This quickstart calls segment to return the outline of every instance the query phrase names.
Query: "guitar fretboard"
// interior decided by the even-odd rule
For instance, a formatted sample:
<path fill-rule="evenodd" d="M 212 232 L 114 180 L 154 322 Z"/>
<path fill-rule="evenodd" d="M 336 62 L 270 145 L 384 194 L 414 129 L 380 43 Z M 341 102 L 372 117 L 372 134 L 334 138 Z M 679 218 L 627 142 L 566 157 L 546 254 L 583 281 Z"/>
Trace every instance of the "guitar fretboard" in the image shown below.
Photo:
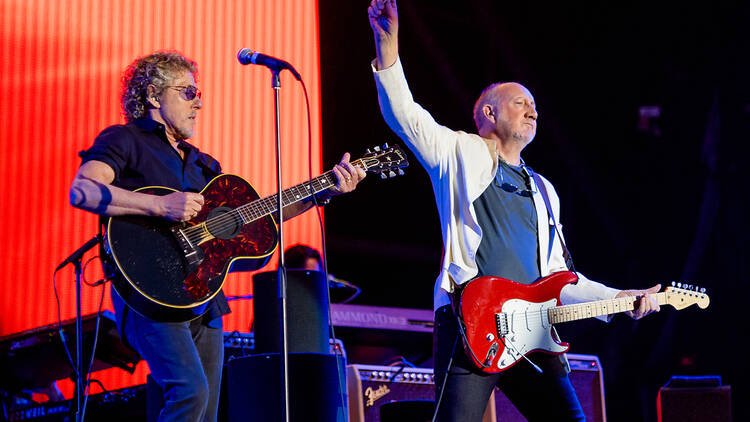
<path fill-rule="evenodd" d="M 336 185 L 336 179 L 333 171 L 329 171 L 321 175 L 308 181 L 289 188 L 281 192 L 282 206 L 284 208 L 290 205 L 303 200 L 329 188 Z M 234 210 L 242 219 L 243 225 L 252 222 L 273 213 L 277 211 L 278 205 L 277 195 L 273 195 L 260 199 L 239 207 Z M 351 164 L 364 170 L 368 170 L 362 159 L 351 162 Z"/>
<path fill-rule="evenodd" d="M 311 196 L 329 188 L 336 183 L 335 176 L 329 172 L 307 182 L 292 187 L 281 192 L 282 206 L 284 207 L 303 200 Z M 245 224 L 254 221 L 277 211 L 278 206 L 277 195 L 271 195 L 235 209 Z"/>
<path fill-rule="evenodd" d="M 605 300 L 553 307 L 548 310 L 549 321 L 553 324 L 607 315 L 634 310 L 637 297 L 633 296 L 628 296 L 609 300 Z M 665 292 L 653 294 L 659 305 L 664 305 L 668 303 Z"/>

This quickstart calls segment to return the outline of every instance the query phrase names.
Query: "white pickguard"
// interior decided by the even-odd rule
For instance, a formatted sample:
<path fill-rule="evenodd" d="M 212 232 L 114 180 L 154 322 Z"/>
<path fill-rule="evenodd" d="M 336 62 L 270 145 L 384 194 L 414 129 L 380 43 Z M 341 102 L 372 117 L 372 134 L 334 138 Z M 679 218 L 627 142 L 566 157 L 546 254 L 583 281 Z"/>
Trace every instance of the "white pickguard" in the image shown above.
<path fill-rule="evenodd" d="M 497 367 L 503 369 L 510 366 L 520 359 L 527 353 L 533 350 L 545 350 L 550 352 L 559 353 L 565 352 L 568 348 L 557 343 L 552 335 L 552 325 L 549 321 L 547 310 L 556 306 L 556 298 L 542 303 L 534 303 L 519 299 L 510 299 L 503 304 L 502 312 L 507 315 L 508 327 L 508 333 L 504 338 L 505 348 L 497 360 Z"/>

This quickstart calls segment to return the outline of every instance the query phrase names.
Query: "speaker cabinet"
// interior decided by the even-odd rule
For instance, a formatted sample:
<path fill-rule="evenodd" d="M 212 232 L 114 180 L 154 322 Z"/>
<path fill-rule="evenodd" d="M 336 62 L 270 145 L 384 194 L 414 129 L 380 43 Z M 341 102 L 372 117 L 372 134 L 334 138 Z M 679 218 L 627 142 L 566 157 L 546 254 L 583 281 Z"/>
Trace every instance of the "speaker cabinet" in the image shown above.
<path fill-rule="evenodd" d="M 290 353 L 288 357 L 290 420 L 294 422 L 309 421 L 344 422 L 346 414 L 346 392 L 344 388 L 345 365 L 344 360 L 333 355 L 310 353 Z M 238 358 L 229 361 L 226 366 L 226 390 L 221 393 L 226 395 L 226 412 L 229 422 L 244 422 L 248 421 L 279 422 L 283 421 L 283 396 L 280 354 L 263 354 Z"/>
<path fill-rule="evenodd" d="M 591 355 L 567 354 L 571 370 L 569 377 L 583 409 L 587 422 L 606 422 L 606 415 L 603 376 L 602 369 L 598 357 Z M 495 388 L 495 405 L 498 422 L 525 422 L 526 420 L 502 392 Z"/>
<path fill-rule="evenodd" d="M 328 282 L 323 273 L 317 271 L 295 270 L 287 270 L 287 294 L 286 299 L 287 347 L 288 353 L 328 353 L 329 343 L 330 320 L 328 316 Z M 253 276 L 255 353 L 280 353 L 281 312 L 280 308 L 278 275 L 276 271 L 258 273 Z"/>
<path fill-rule="evenodd" d="M 349 399 L 349 422 L 426 422 L 431 421 L 434 409 L 435 389 L 433 370 L 428 368 L 394 367 L 370 365 L 348 365 L 347 370 L 347 387 Z M 493 396 L 489 402 L 482 422 L 495 422 L 495 401 Z"/>
<path fill-rule="evenodd" d="M 657 401 L 658 422 L 724 422 L 732 420 L 731 403 L 731 386 L 699 387 L 678 387 L 674 388 L 665 386 L 659 390 Z"/>

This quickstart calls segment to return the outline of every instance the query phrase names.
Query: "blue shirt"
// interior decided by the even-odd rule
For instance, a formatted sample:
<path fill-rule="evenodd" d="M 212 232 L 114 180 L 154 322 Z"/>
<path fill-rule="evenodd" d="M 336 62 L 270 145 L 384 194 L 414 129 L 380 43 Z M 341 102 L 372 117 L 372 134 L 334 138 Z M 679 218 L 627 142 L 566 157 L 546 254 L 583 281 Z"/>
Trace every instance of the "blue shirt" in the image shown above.
<path fill-rule="evenodd" d="M 500 277 L 528 285 L 540 277 L 540 268 L 538 260 L 537 215 L 532 196 L 521 196 L 519 192 L 530 188 L 529 176 L 521 166 L 512 166 L 500 160 L 495 178 L 482 194 L 473 204 L 482 232 L 482 237 L 477 253 L 478 277 L 487 276 Z M 501 187 L 503 181 L 519 187 L 517 192 L 508 192 Z"/>

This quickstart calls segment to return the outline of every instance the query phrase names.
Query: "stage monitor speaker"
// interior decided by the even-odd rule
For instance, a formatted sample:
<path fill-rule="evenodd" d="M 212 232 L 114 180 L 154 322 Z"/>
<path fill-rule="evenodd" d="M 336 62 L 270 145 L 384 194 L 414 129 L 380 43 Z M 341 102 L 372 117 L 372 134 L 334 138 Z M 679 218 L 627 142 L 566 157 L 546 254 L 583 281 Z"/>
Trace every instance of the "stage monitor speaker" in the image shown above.
<path fill-rule="evenodd" d="M 342 358 L 328 354 L 304 353 L 290 353 L 288 357 L 289 371 L 289 395 L 290 421 L 295 422 L 308 421 L 345 422 L 346 418 L 345 362 Z M 283 418 L 283 403 L 282 374 L 279 354 L 263 354 L 232 359 L 226 363 L 226 389 L 222 394 L 226 393 L 226 412 L 229 422 L 251 421 L 268 422 L 281 422 Z"/>
<path fill-rule="evenodd" d="M 349 399 L 349 422 L 400 422 L 404 421 L 415 422 L 431 421 L 434 412 L 435 389 L 433 370 L 429 368 L 418 368 L 394 366 L 359 365 L 348 365 L 347 370 L 347 387 Z M 495 422 L 495 401 L 493 396 L 489 402 L 482 422 Z"/>
<path fill-rule="evenodd" d="M 287 340 L 288 353 L 329 353 L 329 343 L 330 321 L 328 310 L 328 283 L 323 272 L 300 270 L 287 270 L 287 296 L 286 303 Z M 281 353 L 281 325 L 278 275 L 277 271 L 258 273 L 253 276 L 255 353 Z"/>
<path fill-rule="evenodd" d="M 669 383 L 660 389 L 657 398 L 657 413 L 659 422 L 723 422 L 732 420 L 731 399 L 731 386 L 722 386 L 719 377 L 672 377 Z"/>
<path fill-rule="evenodd" d="M 606 422 L 606 413 L 604 392 L 603 373 L 598 357 L 593 355 L 567 354 L 571 370 L 569 376 L 583 409 L 587 422 Z M 526 420 L 500 389 L 495 388 L 495 404 L 498 422 L 525 422 Z"/>

